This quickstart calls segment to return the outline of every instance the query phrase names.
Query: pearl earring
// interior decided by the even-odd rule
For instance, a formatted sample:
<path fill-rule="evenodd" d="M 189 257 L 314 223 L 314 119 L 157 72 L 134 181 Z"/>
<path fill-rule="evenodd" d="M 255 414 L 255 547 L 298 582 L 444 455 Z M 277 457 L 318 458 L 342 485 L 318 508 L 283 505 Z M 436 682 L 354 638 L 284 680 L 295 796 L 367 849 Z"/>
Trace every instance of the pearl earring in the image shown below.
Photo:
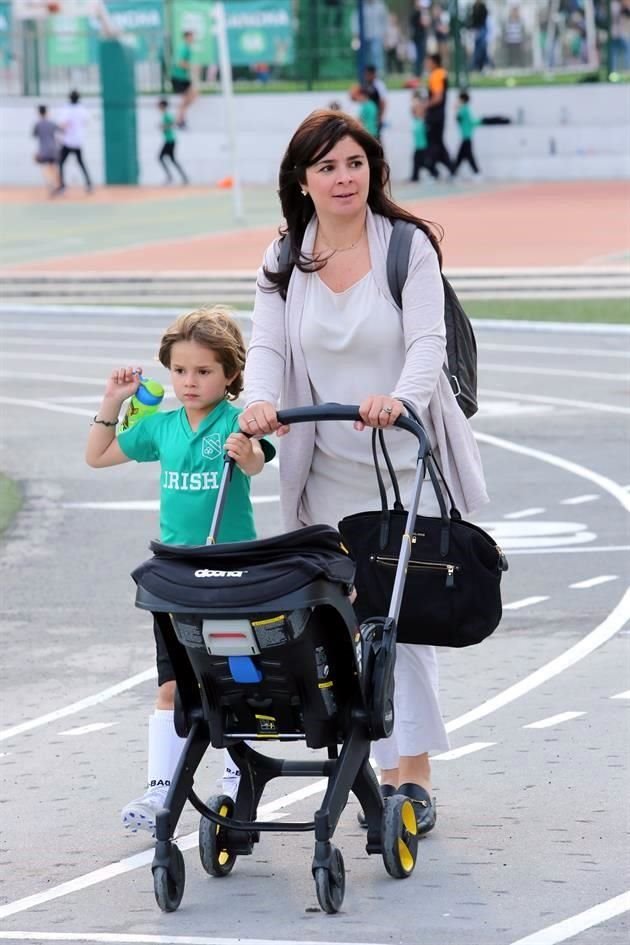
<path fill-rule="evenodd" d="M 302 196 L 307 196 L 307 191 L 303 189 L 301 191 Z"/>

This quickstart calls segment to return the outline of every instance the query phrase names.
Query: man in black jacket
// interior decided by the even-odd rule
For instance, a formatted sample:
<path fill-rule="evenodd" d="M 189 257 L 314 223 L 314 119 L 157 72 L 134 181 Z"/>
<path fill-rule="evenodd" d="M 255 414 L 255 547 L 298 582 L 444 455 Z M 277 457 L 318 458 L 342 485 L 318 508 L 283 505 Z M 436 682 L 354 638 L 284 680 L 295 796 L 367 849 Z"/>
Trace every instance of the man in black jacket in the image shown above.
<path fill-rule="evenodd" d="M 483 0 L 475 0 L 471 12 L 470 24 L 475 36 L 472 67 L 474 71 L 482 72 L 488 61 L 487 44 L 488 30 L 487 26 L 488 10 Z"/>

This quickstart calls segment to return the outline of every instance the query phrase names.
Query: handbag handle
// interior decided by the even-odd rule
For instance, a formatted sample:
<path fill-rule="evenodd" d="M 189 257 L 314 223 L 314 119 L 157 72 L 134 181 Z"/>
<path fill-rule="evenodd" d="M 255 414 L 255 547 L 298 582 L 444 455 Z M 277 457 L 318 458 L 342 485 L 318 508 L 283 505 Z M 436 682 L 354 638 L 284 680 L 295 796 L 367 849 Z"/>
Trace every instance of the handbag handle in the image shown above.
<path fill-rule="evenodd" d="M 399 511 L 404 511 L 404 507 L 402 502 L 398 483 L 389 454 L 385 445 L 383 430 L 379 429 L 378 434 L 380 444 L 384 459 L 388 470 L 394 493 L 394 500 L 393 509 Z M 376 441 L 377 431 L 375 427 L 372 431 L 372 452 L 381 502 L 383 511 L 388 510 L 388 505 L 386 491 L 383 479 L 380 471 L 377 454 Z"/>
<path fill-rule="evenodd" d="M 441 517 L 445 524 L 449 523 L 450 519 L 447 509 L 446 504 L 434 466 L 434 462 L 430 450 L 423 458 L 422 462 L 430 477 L 440 509 Z M 394 510 L 405 510 L 401 500 L 398 481 L 385 442 L 383 431 L 379 430 L 379 440 L 392 485 L 395 497 Z M 377 459 L 376 446 L 376 429 L 372 431 L 372 451 L 374 460 L 375 470 L 381 501 L 382 513 L 389 513 L 386 490 Z M 455 514 L 459 515 L 456 509 Z"/>
<path fill-rule="evenodd" d="M 446 557 L 449 551 L 450 543 L 450 529 L 451 521 L 461 518 L 460 513 L 453 507 L 451 511 L 453 514 L 449 517 L 446 504 L 436 472 L 434 461 L 429 451 L 422 459 L 423 469 L 428 472 L 439 505 L 442 524 L 440 536 L 440 557 Z M 376 451 L 376 432 L 374 428 L 372 436 L 372 448 L 376 474 L 381 500 L 381 524 L 379 542 L 382 551 L 389 544 L 390 517 L 390 510 L 387 503 L 387 496 L 383 480 L 378 463 Z M 379 441 L 391 479 L 396 499 L 393 510 L 404 510 L 400 498 L 398 482 L 384 440 L 383 431 L 379 430 Z"/>
<path fill-rule="evenodd" d="M 431 458 L 433 464 L 440 476 L 450 502 L 450 519 L 461 520 L 462 516 L 457 508 L 452 494 L 441 468 L 430 449 L 427 453 Z M 401 402 L 405 407 L 410 418 L 422 427 L 422 423 L 418 414 L 414 407 L 407 401 L 401 398 Z M 437 488 L 432 476 L 432 483 L 437 493 Z M 428 466 L 430 477 L 432 470 Z"/>

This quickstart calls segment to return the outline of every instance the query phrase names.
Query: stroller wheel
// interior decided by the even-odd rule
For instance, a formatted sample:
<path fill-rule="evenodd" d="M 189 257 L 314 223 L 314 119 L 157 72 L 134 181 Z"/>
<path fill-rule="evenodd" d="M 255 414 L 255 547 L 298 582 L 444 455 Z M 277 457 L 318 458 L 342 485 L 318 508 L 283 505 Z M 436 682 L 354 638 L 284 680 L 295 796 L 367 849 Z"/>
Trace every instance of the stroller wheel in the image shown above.
<path fill-rule="evenodd" d="M 169 863 L 168 867 L 160 866 L 155 867 L 153 871 L 154 891 L 157 904 L 163 912 L 172 912 L 176 911 L 182 900 L 185 884 L 185 867 L 183 855 L 180 850 L 175 844 L 171 844 Z"/>
<path fill-rule="evenodd" d="M 387 871 L 393 878 L 400 879 L 406 878 L 411 875 L 416 865 L 418 844 L 418 834 L 416 816 L 412 803 L 402 795 L 395 795 L 384 798 L 384 807 L 381 825 L 382 852 L 385 867 Z"/>
<path fill-rule="evenodd" d="M 331 851 L 331 867 L 319 867 L 314 870 L 317 897 L 321 909 L 329 914 L 337 913 L 341 907 L 345 892 L 345 870 L 343 858 L 340 851 L 332 846 Z"/>
<path fill-rule="evenodd" d="M 236 854 L 230 852 L 225 841 L 225 829 L 202 816 L 199 828 L 199 850 L 201 862 L 204 869 L 208 874 L 218 877 L 227 876 L 231 871 L 237 858 Z M 224 817 L 230 817 L 234 810 L 234 802 L 228 795 L 219 795 L 211 797 L 206 804 L 210 809 Z"/>

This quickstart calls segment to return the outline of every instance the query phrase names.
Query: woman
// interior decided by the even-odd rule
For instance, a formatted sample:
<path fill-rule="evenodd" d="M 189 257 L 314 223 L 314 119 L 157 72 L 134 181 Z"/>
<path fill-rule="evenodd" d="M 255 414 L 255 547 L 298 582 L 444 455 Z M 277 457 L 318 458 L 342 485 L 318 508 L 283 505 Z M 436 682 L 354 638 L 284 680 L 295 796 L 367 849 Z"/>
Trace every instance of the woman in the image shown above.
<path fill-rule="evenodd" d="M 294 266 L 279 272 L 279 240 L 269 245 L 258 278 L 252 336 L 245 372 L 245 409 L 240 419 L 242 430 L 258 436 L 275 431 L 284 438 L 280 447 L 281 501 L 285 527 L 291 529 L 319 522 L 335 526 L 343 516 L 380 507 L 371 452 L 371 439 L 364 427 L 390 428 L 404 411 L 403 399 L 418 410 L 459 507 L 467 513 L 487 500 L 479 455 L 472 434 L 442 369 L 445 356 L 444 302 L 438 241 L 427 224 L 398 207 L 388 196 L 389 172 L 380 144 L 350 115 L 323 109 L 308 116 L 291 139 L 279 171 L 279 194 Z M 374 755 L 380 768 L 382 794 L 404 793 L 414 801 L 420 834 L 433 829 L 436 817 L 428 752 L 448 749 L 448 740 L 439 708 L 437 663 L 434 647 L 399 644 L 397 648 L 394 731 L 391 737 L 374 744 Z M 394 219 L 411 220 L 419 227 L 413 241 L 401 313 L 389 292 L 385 262 Z M 299 424 L 292 430 L 278 425 L 276 409 L 326 402 L 359 403 L 361 420 L 352 427 L 346 423 Z M 404 497 L 410 495 L 415 471 L 417 444 L 411 435 L 396 430 L 387 438 Z M 421 496 L 421 513 L 437 514 L 437 503 L 428 487 Z"/>

